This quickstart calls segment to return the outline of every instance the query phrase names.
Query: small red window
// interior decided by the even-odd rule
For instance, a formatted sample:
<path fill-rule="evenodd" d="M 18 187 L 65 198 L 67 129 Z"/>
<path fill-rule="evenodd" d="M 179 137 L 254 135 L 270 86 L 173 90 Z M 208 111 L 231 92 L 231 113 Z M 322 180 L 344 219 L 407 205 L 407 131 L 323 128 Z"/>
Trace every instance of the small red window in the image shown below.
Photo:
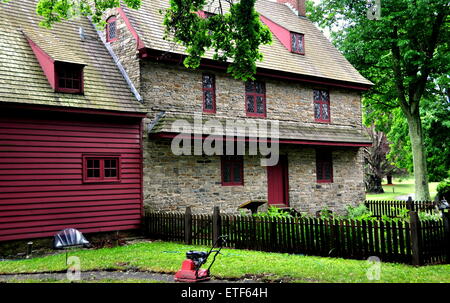
<path fill-rule="evenodd" d="M 117 38 L 116 17 L 111 17 L 107 20 L 106 31 L 106 41 L 109 42 L 113 42 L 117 40 Z"/>
<path fill-rule="evenodd" d="M 215 76 L 211 74 L 203 74 L 202 79 L 203 102 L 203 112 L 208 113 L 215 113 L 216 111 L 216 104 L 215 83 Z"/>
<path fill-rule="evenodd" d="M 303 55 L 305 54 L 304 41 L 304 36 L 303 34 L 295 33 L 291 33 L 291 52 Z"/>
<path fill-rule="evenodd" d="M 266 117 L 266 92 L 265 83 L 260 81 L 246 81 L 245 86 L 246 112 L 247 116 L 262 117 Z"/>
<path fill-rule="evenodd" d="M 55 64 L 56 92 L 75 93 L 83 93 L 83 70 L 84 66 L 83 65 L 68 63 L 57 62 Z"/>
<path fill-rule="evenodd" d="M 83 180 L 85 183 L 94 182 L 116 182 L 120 181 L 120 157 L 118 156 L 113 157 L 109 156 L 94 156 L 84 155 L 83 158 Z"/>
<path fill-rule="evenodd" d="M 326 90 L 315 90 L 313 91 L 314 99 L 314 111 L 315 121 L 320 122 L 330 122 L 330 99 L 329 92 Z"/>
<path fill-rule="evenodd" d="M 235 186 L 244 185 L 243 174 L 243 156 L 222 156 L 222 186 Z"/>
<path fill-rule="evenodd" d="M 317 182 L 320 183 L 332 183 L 333 181 L 333 173 L 332 156 L 332 152 L 329 150 L 316 150 L 316 166 Z"/>

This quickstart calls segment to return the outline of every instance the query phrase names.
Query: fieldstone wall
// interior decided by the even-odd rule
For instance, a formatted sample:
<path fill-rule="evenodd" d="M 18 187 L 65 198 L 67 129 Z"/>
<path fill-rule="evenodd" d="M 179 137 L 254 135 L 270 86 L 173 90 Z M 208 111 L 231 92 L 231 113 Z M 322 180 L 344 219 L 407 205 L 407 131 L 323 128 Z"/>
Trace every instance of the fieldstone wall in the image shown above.
<path fill-rule="evenodd" d="M 252 199 L 267 199 L 267 177 L 266 168 L 260 165 L 260 156 L 244 156 L 244 186 L 221 186 L 221 156 L 176 156 L 172 154 L 170 147 L 170 140 L 151 140 L 146 139 L 144 143 L 144 204 L 146 209 L 162 211 L 184 211 L 187 206 L 192 206 L 193 212 L 202 213 L 211 213 L 213 206 L 219 206 L 222 212 L 229 213 L 238 213 L 238 205 Z M 356 205 L 364 200 L 363 168 L 362 154 L 357 148 L 333 149 L 333 166 L 334 182 L 329 184 L 316 183 L 316 174 L 315 149 L 310 147 L 294 146 L 281 146 L 280 153 L 288 156 L 289 176 L 289 188 L 290 206 L 302 212 L 308 212 L 313 214 L 326 206 L 336 212 L 342 212 L 346 205 Z"/>
<path fill-rule="evenodd" d="M 117 18 L 116 22 L 117 40 L 109 43 L 119 59 L 119 61 L 122 65 L 127 73 L 130 79 L 133 83 L 138 92 L 140 91 L 141 81 L 141 75 L 140 60 L 138 56 L 137 41 L 129 30 L 122 17 L 116 9 L 111 9 L 104 13 L 104 21 L 113 16 Z"/>
<path fill-rule="evenodd" d="M 176 66 L 144 61 L 142 65 L 141 91 L 150 112 L 159 110 L 189 112 L 189 113 L 202 112 L 202 70 L 191 71 L 181 66 Z M 262 78 L 266 83 L 266 102 L 268 119 L 277 119 L 283 121 L 293 121 L 302 124 L 317 124 L 314 119 L 313 89 L 321 87 L 291 82 L 285 82 Z M 216 77 L 216 116 L 221 117 L 246 118 L 245 105 L 245 96 L 244 83 L 221 73 L 214 73 Z M 361 105 L 359 93 L 350 90 L 330 88 L 330 103 L 331 123 L 322 123 L 322 127 L 350 126 L 361 129 Z"/>

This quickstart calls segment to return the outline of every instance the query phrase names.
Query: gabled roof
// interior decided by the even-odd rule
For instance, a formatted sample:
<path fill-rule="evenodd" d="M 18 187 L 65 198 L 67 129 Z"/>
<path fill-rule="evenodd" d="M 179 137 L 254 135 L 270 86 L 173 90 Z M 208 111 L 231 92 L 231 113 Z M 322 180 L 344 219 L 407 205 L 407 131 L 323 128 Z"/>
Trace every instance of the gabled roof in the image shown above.
<path fill-rule="evenodd" d="M 272 45 L 261 46 L 261 50 L 264 56 L 264 61 L 256 63 L 258 67 L 275 71 L 280 71 L 305 76 L 353 83 L 366 86 L 372 86 L 371 82 L 364 78 L 344 57 L 319 30 L 313 23 L 306 18 L 297 16 L 290 8 L 285 5 L 265 0 L 257 0 L 256 9 L 261 15 L 280 26 L 292 32 L 304 34 L 306 54 L 302 55 L 291 53 L 274 34 Z M 139 10 L 124 8 L 125 13 L 142 41 L 143 45 L 147 48 L 181 54 L 185 54 L 184 48 L 172 42 L 163 39 L 164 34 L 163 15 L 158 11 L 169 7 L 169 0 L 153 0 L 151 1 L 143 1 L 142 6 Z M 209 12 L 217 12 L 217 0 L 211 5 L 203 9 Z M 210 50 L 205 57 L 211 59 L 213 54 Z"/>
<path fill-rule="evenodd" d="M 38 25 L 41 18 L 36 13 L 36 6 L 37 0 L 16 0 L 6 3 L 0 3 L 0 30 L 1 34 L 0 45 L 0 102 L 69 107 L 73 108 L 115 111 L 134 113 L 145 113 L 145 107 L 136 100 L 122 75 L 97 34 L 96 30 L 87 18 L 82 17 L 77 20 L 62 22 L 54 25 L 51 30 L 43 28 Z M 84 95 L 54 92 L 28 41 L 32 41 L 50 57 L 55 61 L 75 63 L 84 65 Z M 79 27 L 83 28 L 86 39 L 82 41 L 79 34 Z"/>

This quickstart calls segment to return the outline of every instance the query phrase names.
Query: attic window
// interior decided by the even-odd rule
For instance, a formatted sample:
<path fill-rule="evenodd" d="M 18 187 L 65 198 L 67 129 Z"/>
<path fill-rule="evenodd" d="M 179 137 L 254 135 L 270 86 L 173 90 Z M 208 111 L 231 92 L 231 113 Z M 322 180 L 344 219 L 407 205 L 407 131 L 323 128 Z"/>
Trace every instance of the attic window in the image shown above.
<path fill-rule="evenodd" d="M 291 32 L 291 52 L 303 55 L 305 54 L 304 43 L 304 36 L 303 34 L 295 33 Z"/>
<path fill-rule="evenodd" d="M 83 93 L 83 65 L 68 63 L 63 63 L 59 62 L 55 64 L 55 70 L 56 86 L 55 90 L 58 92 L 71 93 Z"/>
<path fill-rule="evenodd" d="M 110 17 L 107 21 L 106 30 L 106 38 L 107 42 L 113 42 L 117 40 L 116 18 L 116 17 L 112 16 L 114 17 Z"/>

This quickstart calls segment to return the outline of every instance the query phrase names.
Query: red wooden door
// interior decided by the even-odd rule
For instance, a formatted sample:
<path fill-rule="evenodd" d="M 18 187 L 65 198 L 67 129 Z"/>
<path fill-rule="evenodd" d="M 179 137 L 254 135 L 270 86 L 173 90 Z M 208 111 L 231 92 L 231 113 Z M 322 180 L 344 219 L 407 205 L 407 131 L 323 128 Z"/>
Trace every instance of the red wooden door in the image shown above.
<path fill-rule="evenodd" d="M 288 162 L 286 156 L 280 156 L 278 164 L 274 166 L 267 166 L 268 186 L 268 201 L 269 205 L 279 204 L 283 204 L 288 206 L 289 200 L 289 196 L 288 192 L 289 188 L 288 181 Z"/>

